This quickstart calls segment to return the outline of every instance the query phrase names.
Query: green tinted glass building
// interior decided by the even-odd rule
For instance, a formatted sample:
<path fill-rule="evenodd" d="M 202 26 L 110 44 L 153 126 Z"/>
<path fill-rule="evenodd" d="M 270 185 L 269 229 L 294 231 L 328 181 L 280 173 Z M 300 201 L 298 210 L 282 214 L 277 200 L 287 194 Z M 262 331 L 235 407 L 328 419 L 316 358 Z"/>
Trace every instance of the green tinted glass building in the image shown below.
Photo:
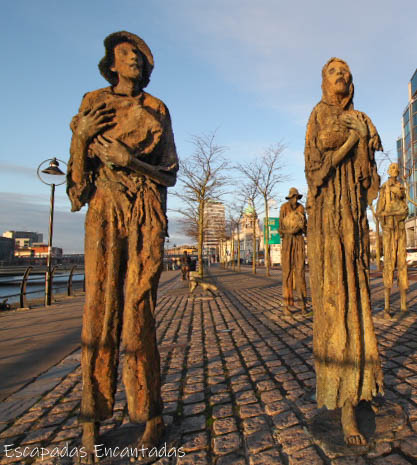
<path fill-rule="evenodd" d="M 416 69 L 408 85 L 409 100 L 402 116 L 402 136 L 397 139 L 397 153 L 400 170 L 409 187 L 409 192 L 410 198 L 417 202 L 417 69 Z M 413 247 L 417 246 L 417 211 L 415 206 L 410 201 L 409 206 L 409 218 L 406 223 L 407 237 L 407 247 Z"/>

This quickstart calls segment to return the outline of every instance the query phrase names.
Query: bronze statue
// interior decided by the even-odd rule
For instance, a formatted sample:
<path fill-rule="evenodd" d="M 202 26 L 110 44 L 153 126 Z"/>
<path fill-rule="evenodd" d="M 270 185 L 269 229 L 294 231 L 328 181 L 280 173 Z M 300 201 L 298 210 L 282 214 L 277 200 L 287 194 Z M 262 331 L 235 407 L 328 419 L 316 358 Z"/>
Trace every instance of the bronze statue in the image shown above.
<path fill-rule="evenodd" d="M 346 443 L 353 445 L 366 444 L 366 439 L 359 431 L 355 415 L 355 406 L 362 400 L 369 401 L 383 390 L 383 378 L 371 312 L 369 281 L 369 232 L 366 208 L 377 197 L 379 182 L 374 155 L 375 150 L 382 150 L 379 136 L 369 117 L 363 113 L 353 109 L 353 86 L 351 72 L 346 62 L 337 58 L 331 58 L 322 69 L 322 98 L 312 111 L 307 127 L 305 151 L 305 171 L 309 189 L 307 204 L 308 221 L 307 236 L 310 282 L 314 317 L 313 340 L 316 376 L 317 407 L 325 406 L 330 409 L 342 408 L 341 419 Z"/>
<path fill-rule="evenodd" d="M 401 311 L 407 311 L 407 300 L 406 296 L 408 287 L 408 279 L 406 257 L 406 241 L 405 220 L 408 215 L 408 208 L 405 188 L 398 180 L 399 168 L 397 163 L 392 163 L 388 170 L 389 177 L 388 181 L 383 184 L 380 190 L 376 213 L 383 230 L 383 239 L 384 261 L 383 276 L 385 292 L 385 316 L 390 317 L 390 294 L 393 283 L 394 272 L 397 265 L 398 283 L 400 289 L 401 303 Z"/>
<path fill-rule="evenodd" d="M 304 207 L 297 201 L 303 197 L 296 188 L 291 188 L 287 197 L 288 202 L 284 203 L 280 209 L 279 224 L 279 233 L 282 239 L 281 254 L 282 282 L 284 305 L 284 313 L 290 314 L 289 307 L 294 305 L 293 290 L 294 284 L 301 301 L 302 312 L 306 313 L 306 293 L 305 270 L 305 248 L 304 235 L 306 231 L 306 219 Z"/>
<path fill-rule="evenodd" d="M 157 346 L 154 314 L 159 279 L 162 269 L 164 240 L 167 233 L 166 202 L 167 188 L 175 184 L 178 162 L 169 113 L 164 103 L 142 90 L 148 84 L 154 63 L 151 52 L 143 40 L 134 34 L 122 31 L 111 34 L 104 40 L 105 56 L 99 64 L 99 70 L 111 86 L 85 94 L 78 113 L 70 123 L 73 134 L 71 143 L 67 190 L 74 211 L 80 210 L 84 204 L 89 203 L 85 226 L 85 256 L 86 298 L 84 310 L 82 336 L 82 365 L 83 387 L 80 420 L 83 424 L 83 444 L 91 455 L 97 440 L 99 422 L 112 416 L 116 388 L 120 339 L 122 334 L 125 351 L 123 376 L 130 419 L 134 422 L 147 422 L 141 441 L 145 446 L 156 445 L 165 430 L 162 415 L 163 405 L 161 397 L 160 358 Z"/>

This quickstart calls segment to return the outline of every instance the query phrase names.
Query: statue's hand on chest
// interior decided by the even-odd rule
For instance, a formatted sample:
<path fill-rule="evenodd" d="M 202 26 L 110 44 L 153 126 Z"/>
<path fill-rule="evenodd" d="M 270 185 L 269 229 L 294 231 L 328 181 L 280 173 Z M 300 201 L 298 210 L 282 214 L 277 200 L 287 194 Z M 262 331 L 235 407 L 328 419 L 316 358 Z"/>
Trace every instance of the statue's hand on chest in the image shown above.
<path fill-rule="evenodd" d="M 346 141 L 349 135 L 349 132 L 342 120 L 340 115 L 333 114 L 331 115 L 327 115 L 321 122 L 320 129 L 318 133 L 318 145 L 320 150 L 324 152 L 330 150 L 336 150 L 342 146 Z"/>
<path fill-rule="evenodd" d="M 115 116 L 113 119 L 116 125 L 104 133 L 122 142 L 131 149 L 132 153 L 139 157 L 153 152 L 160 140 L 162 135 L 162 127 L 159 121 L 154 117 L 150 111 L 137 103 L 128 100 L 119 102 L 114 106 L 115 110 Z"/>

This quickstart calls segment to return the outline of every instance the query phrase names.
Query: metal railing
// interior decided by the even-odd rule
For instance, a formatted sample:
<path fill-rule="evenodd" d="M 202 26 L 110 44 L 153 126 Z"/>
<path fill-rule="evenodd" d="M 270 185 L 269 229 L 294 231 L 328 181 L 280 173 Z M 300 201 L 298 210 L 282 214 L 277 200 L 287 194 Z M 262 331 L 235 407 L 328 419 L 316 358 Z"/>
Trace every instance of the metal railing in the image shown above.
<path fill-rule="evenodd" d="M 10 309 L 11 305 L 7 301 L 11 298 L 18 297 L 18 300 L 20 308 L 29 308 L 28 295 L 39 294 L 42 292 L 42 285 L 43 287 L 43 292 L 46 293 L 45 284 L 46 278 L 45 273 L 41 273 L 37 272 L 37 276 L 30 276 L 30 275 L 34 267 L 28 265 L 20 281 L 20 292 L 1 296 L 0 299 L 0 310 L 5 310 Z M 77 288 L 85 292 L 85 276 L 84 271 L 76 273 L 76 268 L 83 269 L 83 267 L 79 265 L 73 265 L 70 270 L 63 270 L 56 266 L 55 265 L 51 271 L 52 291 L 55 295 L 58 290 L 66 289 L 67 296 L 72 296 Z M 19 281 L 15 279 L 16 280 L 4 281 L 1 282 L 2 285 L 19 285 Z M 36 290 L 27 290 L 28 284 L 40 286 Z M 58 282 L 54 282 L 55 271 L 61 271 L 60 275 L 56 275 L 59 280 Z M 74 282 L 74 276 L 83 276 L 82 280 Z"/>

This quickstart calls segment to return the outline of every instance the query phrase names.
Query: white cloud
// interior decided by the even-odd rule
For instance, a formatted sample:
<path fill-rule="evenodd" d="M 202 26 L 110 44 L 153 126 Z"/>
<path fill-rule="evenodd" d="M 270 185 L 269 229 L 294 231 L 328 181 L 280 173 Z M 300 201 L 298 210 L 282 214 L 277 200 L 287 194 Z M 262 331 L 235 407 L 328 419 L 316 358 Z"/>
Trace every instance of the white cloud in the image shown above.
<path fill-rule="evenodd" d="M 306 124 L 312 108 L 321 99 L 321 68 L 330 57 L 337 56 L 346 60 L 351 68 L 355 86 L 355 107 L 369 114 L 378 129 L 385 149 L 391 150 L 395 157 L 395 141 L 401 131 L 400 118 L 408 99 L 407 88 L 408 82 L 417 65 L 417 30 L 415 23 L 417 4 L 414 0 L 405 0 L 400 5 L 390 0 L 354 0 L 343 4 L 329 0 L 287 2 L 276 0 L 232 0 L 192 1 L 180 0 L 171 5 L 164 4 L 163 14 L 173 18 L 176 42 L 206 66 L 214 70 L 220 80 L 241 94 L 242 99 L 248 99 L 248 120 L 251 116 L 250 110 L 254 105 L 267 110 L 264 122 L 258 119 L 250 136 L 256 146 L 263 137 L 268 142 L 264 128 L 276 123 L 277 133 L 289 141 L 294 151 L 303 151 Z M 243 155 L 232 146 L 231 156 L 237 158 Z M 243 132 L 242 137 L 243 145 L 250 138 Z"/>
<path fill-rule="evenodd" d="M 36 179 L 36 169 L 30 167 L 4 162 L 0 162 L 0 171 L 1 175 L 9 174 L 18 175 L 16 176 L 23 175 L 28 176 L 34 179 Z"/>
<path fill-rule="evenodd" d="M 49 209 L 49 203 L 42 202 L 45 196 L 35 196 L 5 192 L 0 192 L 0 234 L 8 230 L 15 230 L 34 231 L 43 233 L 45 243 L 48 239 Z M 61 208 L 56 205 L 54 216 L 54 232 L 53 245 L 64 248 L 64 253 L 83 253 L 84 235 L 84 226 L 86 207 L 80 212 L 70 212 L 69 208 Z M 190 243 L 190 239 L 183 234 L 179 218 L 174 215 L 169 215 L 169 225 L 170 243 L 179 245 L 186 243 Z"/>
<path fill-rule="evenodd" d="M 179 217 L 174 214 L 168 212 L 169 219 L 168 222 L 169 244 L 170 247 L 177 245 L 189 244 L 195 242 L 183 233 L 183 225 L 181 221 L 181 217 Z"/>
<path fill-rule="evenodd" d="M 194 53 L 206 60 L 229 82 L 247 92 L 251 92 L 260 97 L 264 104 L 285 111 L 290 105 L 301 106 L 308 102 L 317 102 L 320 97 L 321 68 L 330 57 L 337 56 L 346 59 L 351 66 L 354 77 L 360 78 L 361 85 L 368 85 L 367 93 L 387 97 L 388 86 L 403 85 L 405 98 L 407 81 L 416 63 L 417 51 L 411 44 L 417 43 L 417 30 L 414 23 L 417 8 L 414 0 L 405 0 L 399 9 L 397 4 L 389 0 L 353 1 L 344 5 L 328 0 L 287 2 L 272 0 L 230 0 L 226 2 L 219 0 L 209 1 L 175 2 L 175 7 L 165 8 L 165 13 L 177 16 L 177 21 L 182 22 L 184 27 L 177 34 Z"/>
<path fill-rule="evenodd" d="M 48 241 L 49 209 L 49 204 L 38 202 L 45 196 L 34 196 L 4 192 L 0 192 L 0 231 L 1 233 L 7 230 L 21 230 L 42 232 L 44 236 L 44 241 Z M 64 248 L 64 253 L 81 253 L 83 250 L 84 234 L 84 213 L 72 213 L 67 209 L 61 209 L 56 207 L 54 217 L 54 236 L 53 245 Z"/>

